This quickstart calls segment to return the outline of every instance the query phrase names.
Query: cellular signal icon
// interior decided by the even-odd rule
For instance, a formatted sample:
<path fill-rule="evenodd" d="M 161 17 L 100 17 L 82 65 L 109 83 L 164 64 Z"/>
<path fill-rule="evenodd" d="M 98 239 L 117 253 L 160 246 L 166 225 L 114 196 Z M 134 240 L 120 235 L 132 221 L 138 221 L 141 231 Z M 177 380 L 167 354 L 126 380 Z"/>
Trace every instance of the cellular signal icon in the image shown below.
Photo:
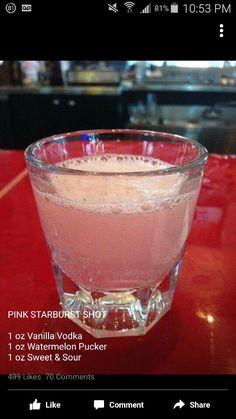
<path fill-rule="evenodd" d="M 139 13 L 151 13 L 151 3 L 150 3 Z"/>
<path fill-rule="evenodd" d="M 130 13 L 132 13 L 132 9 L 134 5 L 135 7 L 135 3 L 131 2 L 127 2 L 123 4 L 127 7 L 127 12 Z"/>

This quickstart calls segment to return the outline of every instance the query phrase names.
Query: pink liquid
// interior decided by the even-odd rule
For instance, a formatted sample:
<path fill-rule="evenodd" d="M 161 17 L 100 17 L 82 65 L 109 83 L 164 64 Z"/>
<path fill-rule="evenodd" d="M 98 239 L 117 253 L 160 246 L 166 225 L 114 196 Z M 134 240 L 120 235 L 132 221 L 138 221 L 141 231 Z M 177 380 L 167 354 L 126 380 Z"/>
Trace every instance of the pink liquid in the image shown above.
<path fill-rule="evenodd" d="M 162 281 L 178 260 L 188 235 L 199 190 L 199 181 L 191 191 L 183 192 L 186 179 L 185 174 L 174 174 L 159 176 L 154 174 L 146 176 L 126 172 L 140 172 L 167 168 L 172 166 L 157 159 L 145 158 L 133 156 L 104 155 L 68 160 L 58 165 L 79 170 L 84 173 L 79 175 L 63 174 L 50 174 L 50 192 L 43 192 L 35 188 L 35 193 L 43 228 L 48 242 L 53 251 L 53 259 L 60 266 L 61 270 L 83 289 L 103 291 L 114 290 L 123 290 L 157 285 Z M 113 172 L 118 173 L 110 176 L 100 172 Z"/>

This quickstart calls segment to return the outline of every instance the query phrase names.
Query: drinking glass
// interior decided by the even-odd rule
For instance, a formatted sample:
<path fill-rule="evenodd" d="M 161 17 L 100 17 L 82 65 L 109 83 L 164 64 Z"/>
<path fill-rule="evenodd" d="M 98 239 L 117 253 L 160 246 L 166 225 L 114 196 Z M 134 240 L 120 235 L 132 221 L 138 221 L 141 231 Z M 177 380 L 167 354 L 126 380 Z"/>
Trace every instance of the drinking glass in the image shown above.
<path fill-rule="evenodd" d="M 80 131 L 53 136 L 36 142 L 29 146 L 25 152 L 26 160 L 42 226 L 50 251 L 52 264 L 61 304 L 65 314 L 81 327 L 96 337 L 143 335 L 170 309 L 179 274 L 186 242 L 189 234 L 202 179 L 204 165 L 207 159 L 207 151 L 202 145 L 194 141 L 175 135 L 148 131 L 118 130 L 108 130 Z"/>

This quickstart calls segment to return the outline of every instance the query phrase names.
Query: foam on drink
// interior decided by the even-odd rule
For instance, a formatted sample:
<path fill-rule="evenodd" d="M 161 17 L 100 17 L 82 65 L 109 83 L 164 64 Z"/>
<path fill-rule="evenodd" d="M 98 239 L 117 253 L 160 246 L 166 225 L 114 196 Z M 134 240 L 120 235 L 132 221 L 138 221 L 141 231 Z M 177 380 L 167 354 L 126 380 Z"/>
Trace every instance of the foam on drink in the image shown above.
<path fill-rule="evenodd" d="M 117 204 L 121 204 L 120 210 L 127 211 L 140 211 L 148 207 L 148 205 L 142 206 L 143 201 L 149 201 L 149 206 L 155 208 L 161 198 L 174 197 L 178 194 L 185 177 L 183 174 L 172 174 L 157 176 L 156 173 L 159 170 L 168 169 L 174 166 L 157 159 L 126 155 L 99 155 L 67 160 L 57 165 L 64 168 L 76 170 L 82 176 L 76 176 L 72 174 L 51 174 L 51 182 L 56 195 L 55 199 L 61 199 L 61 204 L 66 205 L 74 203 L 73 205 L 86 207 L 91 210 L 109 211 L 118 210 Z"/>

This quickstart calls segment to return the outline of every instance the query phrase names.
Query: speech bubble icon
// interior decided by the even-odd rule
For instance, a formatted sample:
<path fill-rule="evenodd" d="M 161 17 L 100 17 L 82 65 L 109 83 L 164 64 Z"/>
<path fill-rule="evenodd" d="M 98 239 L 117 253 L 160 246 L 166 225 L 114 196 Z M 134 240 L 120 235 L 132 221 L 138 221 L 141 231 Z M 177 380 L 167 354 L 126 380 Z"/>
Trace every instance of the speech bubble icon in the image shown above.
<path fill-rule="evenodd" d="M 104 400 L 94 400 L 94 407 L 95 409 L 104 408 L 105 406 L 104 407 L 105 403 Z"/>

